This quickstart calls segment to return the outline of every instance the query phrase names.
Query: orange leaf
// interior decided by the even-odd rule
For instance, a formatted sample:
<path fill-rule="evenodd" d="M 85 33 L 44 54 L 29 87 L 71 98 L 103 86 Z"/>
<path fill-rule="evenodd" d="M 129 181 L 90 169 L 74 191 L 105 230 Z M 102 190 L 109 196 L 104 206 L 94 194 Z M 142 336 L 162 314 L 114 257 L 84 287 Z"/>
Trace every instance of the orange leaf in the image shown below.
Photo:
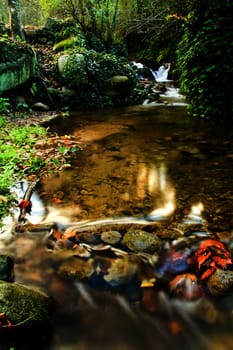
<path fill-rule="evenodd" d="M 168 327 L 170 331 L 173 335 L 175 335 L 179 334 L 182 330 L 182 325 L 176 320 L 172 320 L 168 323 Z"/>
<path fill-rule="evenodd" d="M 67 239 L 72 238 L 76 236 L 76 232 L 74 231 L 69 231 L 71 232 L 66 232 L 62 235 L 62 239 L 66 240 Z"/>
<path fill-rule="evenodd" d="M 62 237 L 60 230 L 59 229 L 55 229 L 53 233 L 53 237 L 57 240 L 61 239 L 61 235 Z"/>
<path fill-rule="evenodd" d="M 52 199 L 54 203 L 58 204 L 62 203 L 62 200 L 60 198 L 54 197 Z"/>

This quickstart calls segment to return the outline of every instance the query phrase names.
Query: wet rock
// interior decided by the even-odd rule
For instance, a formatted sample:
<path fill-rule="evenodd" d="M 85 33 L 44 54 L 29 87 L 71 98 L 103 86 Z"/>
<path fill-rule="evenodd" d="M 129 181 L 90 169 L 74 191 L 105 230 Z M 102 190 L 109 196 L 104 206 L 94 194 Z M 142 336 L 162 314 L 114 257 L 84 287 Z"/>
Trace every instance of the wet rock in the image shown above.
<path fill-rule="evenodd" d="M 13 267 L 14 269 L 14 262 L 12 258 L 6 255 L 0 255 L 0 280 L 6 281 L 10 281 L 9 282 L 13 280 L 14 272 Z"/>
<path fill-rule="evenodd" d="M 125 256 L 115 260 L 111 263 L 111 267 L 108 270 L 108 274 L 104 276 L 105 281 L 109 283 L 112 287 L 116 287 L 131 280 L 135 275 L 138 269 L 138 267 L 135 261 L 131 260 L 130 256 Z"/>
<path fill-rule="evenodd" d="M 88 260 L 73 256 L 65 261 L 61 264 L 58 270 L 58 275 L 63 278 L 69 280 L 82 280 L 82 279 L 90 277 L 94 272 L 93 259 L 88 259 Z"/>
<path fill-rule="evenodd" d="M 186 313 L 208 324 L 214 324 L 217 320 L 219 316 L 219 315 L 218 311 L 210 300 L 206 298 L 202 297 L 195 300 L 188 300 L 186 301 L 178 299 L 175 299 L 173 303 L 177 310 L 181 310 Z"/>
<path fill-rule="evenodd" d="M 128 248 L 134 252 L 153 252 L 158 248 L 159 244 L 159 238 L 153 233 L 147 232 L 143 230 L 138 229 L 136 230 L 129 230 L 124 236 L 122 243 L 124 245 Z"/>
<path fill-rule="evenodd" d="M 20 284 L 0 281 L 0 298 L 1 312 L 6 314 L 8 320 L 14 325 L 18 325 L 20 324 L 30 326 L 47 323 L 50 321 L 52 310 L 52 301 L 50 297 L 45 293 L 38 289 L 31 287 L 25 286 Z"/>
<path fill-rule="evenodd" d="M 122 237 L 120 232 L 118 231 L 106 231 L 101 233 L 101 239 L 104 243 L 111 244 L 116 244 L 120 242 L 121 238 Z"/>
<path fill-rule="evenodd" d="M 233 271 L 229 270 L 224 270 L 217 268 L 213 274 L 210 277 L 207 282 L 207 286 L 210 294 L 214 296 L 221 296 L 226 294 L 232 290 L 233 288 Z"/>
<path fill-rule="evenodd" d="M 185 274 L 178 275 L 171 280 L 169 284 L 170 285 L 170 289 L 172 296 L 178 297 L 187 300 L 193 300 L 199 298 L 203 293 L 198 281 L 197 277 L 193 274 L 189 273 Z"/>

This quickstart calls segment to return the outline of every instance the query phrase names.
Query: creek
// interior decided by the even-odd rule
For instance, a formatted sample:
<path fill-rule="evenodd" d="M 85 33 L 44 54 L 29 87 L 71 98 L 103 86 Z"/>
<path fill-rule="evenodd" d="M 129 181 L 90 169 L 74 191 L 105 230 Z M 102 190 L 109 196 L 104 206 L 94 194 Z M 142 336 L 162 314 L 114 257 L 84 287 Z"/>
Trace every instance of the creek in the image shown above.
<path fill-rule="evenodd" d="M 227 243 L 228 247 L 232 252 L 233 147 L 232 128 L 187 116 L 187 106 L 157 105 L 150 104 L 144 105 L 85 112 L 74 112 L 67 118 L 57 119 L 49 123 L 50 130 L 60 135 L 69 134 L 76 136 L 85 147 L 72 162 L 72 166 L 57 176 L 51 174 L 42 179 L 32 200 L 33 208 L 30 220 L 33 224 L 54 222 L 60 227 L 69 227 L 75 223 L 76 230 L 83 228 L 117 225 L 148 224 L 156 222 L 164 232 L 175 231 L 182 231 L 182 225 L 201 223 L 207 232 L 216 234 Z M 110 293 L 87 288 L 83 283 L 64 281 L 54 276 L 55 262 L 50 265 L 48 254 L 34 232 L 33 237 L 20 235 L 11 248 L 17 256 L 15 274 L 16 281 L 36 284 L 47 289 L 58 301 L 59 307 L 54 320 L 54 332 L 51 342 L 42 349 L 53 350 L 108 350 L 179 349 L 186 346 L 187 349 L 216 349 L 230 350 L 232 343 L 232 295 L 222 297 L 217 309 L 207 305 L 197 312 L 207 314 L 206 319 L 192 319 L 187 311 L 189 307 L 187 301 L 185 309 L 179 302 L 171 304 L 165 294 L 159 294 L 158 304 L 162 305 L 166 313 L 154 312 L 148 313 L 141 310 L 135 310 L 131 303 L 131 298 L 124 297 L 124 293 Z M 215 316 L 218 312 L 217 322 Z"/>

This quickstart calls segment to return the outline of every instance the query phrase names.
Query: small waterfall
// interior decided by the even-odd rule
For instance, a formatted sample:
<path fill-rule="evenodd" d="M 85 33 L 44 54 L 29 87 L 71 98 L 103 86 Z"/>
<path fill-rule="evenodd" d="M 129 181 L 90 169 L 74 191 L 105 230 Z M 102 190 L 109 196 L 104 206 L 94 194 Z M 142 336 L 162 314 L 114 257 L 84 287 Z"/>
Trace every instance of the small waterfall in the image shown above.
<path fill-rule="evenodd" d="M 157 82 L 163 82 L 168 80 L 168 73 L 170 69 L 171 66 L 169 62 L 168 64 L 163 64 L 163 65 L 159 67 L 159 69 L 155 71 L 151 69 L 151 72 L 154 78 Z"/>

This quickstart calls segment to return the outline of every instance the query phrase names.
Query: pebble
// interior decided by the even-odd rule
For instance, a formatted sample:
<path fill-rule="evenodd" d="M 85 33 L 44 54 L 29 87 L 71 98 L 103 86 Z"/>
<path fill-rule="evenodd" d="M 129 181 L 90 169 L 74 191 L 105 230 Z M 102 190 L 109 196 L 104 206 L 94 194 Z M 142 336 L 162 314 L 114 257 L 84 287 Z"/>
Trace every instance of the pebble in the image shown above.
<path fill-rule="evenodd" d="M 111 244 L 115 244 L 119 243 L 122 237 L 120 232 L 118 231 L 106 231 L 101 233 L 101 239 L 104 243 Z"/>

